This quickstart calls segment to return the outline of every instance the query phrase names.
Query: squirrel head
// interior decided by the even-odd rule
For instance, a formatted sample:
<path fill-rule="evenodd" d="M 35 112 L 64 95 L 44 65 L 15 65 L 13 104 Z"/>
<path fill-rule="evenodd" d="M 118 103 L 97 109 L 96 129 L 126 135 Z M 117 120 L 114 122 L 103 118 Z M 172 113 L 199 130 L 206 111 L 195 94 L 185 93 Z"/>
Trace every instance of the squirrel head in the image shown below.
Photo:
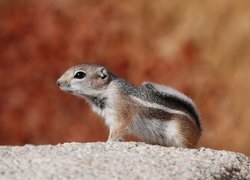
<path fill-rule="evenodd" d="M 57 85 L 59 86 L 61 90 L 72 93 L 79 96 L 97 96 L 103 93 L 107 88 L 107 87 L 114 78 L 114 75 L 105 67 L 100 65 L 90 64 L 80 64 L 82 65 L 78 65 L 74 66 L 66 71 L 57 81 Z"/>

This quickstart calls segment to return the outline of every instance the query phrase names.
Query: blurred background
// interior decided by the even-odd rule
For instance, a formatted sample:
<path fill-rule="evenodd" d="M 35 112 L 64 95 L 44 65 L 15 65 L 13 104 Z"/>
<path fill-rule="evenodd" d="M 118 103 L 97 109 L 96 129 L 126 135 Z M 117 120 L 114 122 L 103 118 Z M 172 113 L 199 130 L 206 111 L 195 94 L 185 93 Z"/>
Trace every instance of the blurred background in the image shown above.
<path fill-rule="evenodd" d="M 147 80 L 172 86 L 190 96 L 197 104 L 201 113 L 203 128 L 203 135 L 200 141 L 200 146 L 241 152 L 250 155 L 250 28 L 250 1 L 244 0 L 239 1 L 231 0 L 206 0 L 202 1 L 194 0 L 159 0 L 151 1 L 73 0 L 0 0 L 0 135 L 0 145 L 47 144 L 54 144 L 73 141 L 82 142 L 105 141 L 108 135 L 108 131 L 102 120 L 90 110 L 88 106 L 83 100 L 61 91 L 55 84 L 56 80 L 72 65 L 83 63 L 97 63 L 107 66 L 118 75 L 135 84 L 139 84 Z"/>

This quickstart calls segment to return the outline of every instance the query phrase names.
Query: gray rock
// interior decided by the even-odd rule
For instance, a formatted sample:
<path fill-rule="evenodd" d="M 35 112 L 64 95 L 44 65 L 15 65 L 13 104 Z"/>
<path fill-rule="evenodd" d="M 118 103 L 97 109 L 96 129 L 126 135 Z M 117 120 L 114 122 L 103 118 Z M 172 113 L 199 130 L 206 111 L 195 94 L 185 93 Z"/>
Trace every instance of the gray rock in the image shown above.
<path fill-rule="evenodd" d="M 36 146 L 28 145 L 20 147 L 16 146 L 4 146 L 0 147 L 0 179 L 14 179 L 27 180 L 56 179 L 60 180 L 67 179 L 84 179 L 88 180 L 97 179 L 122 179 L 126 180 L 133 179 L 220 179 L 250 179 L 250 158 L 242 154 L 225 151 L 218 151 L 206 148 L 194 149 L 175 148 L 173 147 L 168 148 L 154 145 L 149 145 L 142 143 L 136 143 L 129 142 L 125 143 L 72 143 L 60 144 L 55 146 L 51 145 Z"/>

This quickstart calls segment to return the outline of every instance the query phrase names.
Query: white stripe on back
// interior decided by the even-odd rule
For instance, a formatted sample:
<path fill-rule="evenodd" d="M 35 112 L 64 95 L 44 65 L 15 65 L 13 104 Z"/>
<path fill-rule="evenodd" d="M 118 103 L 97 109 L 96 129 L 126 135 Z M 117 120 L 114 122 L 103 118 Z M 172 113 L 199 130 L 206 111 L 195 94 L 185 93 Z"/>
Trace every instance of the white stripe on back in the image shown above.
<path fill-rule="evenodd" d="M 191 119 L 192 119 L 188 114 L 182 111 L 178 110 L 171 109 L 159 104 L 151 102 L 145 101 L 141 99 L 134 96 L 132 96 L 130 95 L 131 98 L 140 104 L 144 106 L 149 108 L 160 109 L 166 112 L 173 114 L 178 114 L 182 115 L 187 116 Z"/>

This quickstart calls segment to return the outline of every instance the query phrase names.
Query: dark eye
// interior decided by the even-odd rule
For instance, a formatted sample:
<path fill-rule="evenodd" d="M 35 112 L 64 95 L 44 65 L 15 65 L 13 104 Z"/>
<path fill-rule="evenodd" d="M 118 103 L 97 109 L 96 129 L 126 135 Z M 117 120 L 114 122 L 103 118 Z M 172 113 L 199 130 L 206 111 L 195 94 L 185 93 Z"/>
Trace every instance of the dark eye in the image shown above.
<path fill-rule="evenodd" d="M 79 79 L 83 79 L 86 75 L 87 74 L 81 71 L 77 72 L 74 76 L 74 78 Z"/>

